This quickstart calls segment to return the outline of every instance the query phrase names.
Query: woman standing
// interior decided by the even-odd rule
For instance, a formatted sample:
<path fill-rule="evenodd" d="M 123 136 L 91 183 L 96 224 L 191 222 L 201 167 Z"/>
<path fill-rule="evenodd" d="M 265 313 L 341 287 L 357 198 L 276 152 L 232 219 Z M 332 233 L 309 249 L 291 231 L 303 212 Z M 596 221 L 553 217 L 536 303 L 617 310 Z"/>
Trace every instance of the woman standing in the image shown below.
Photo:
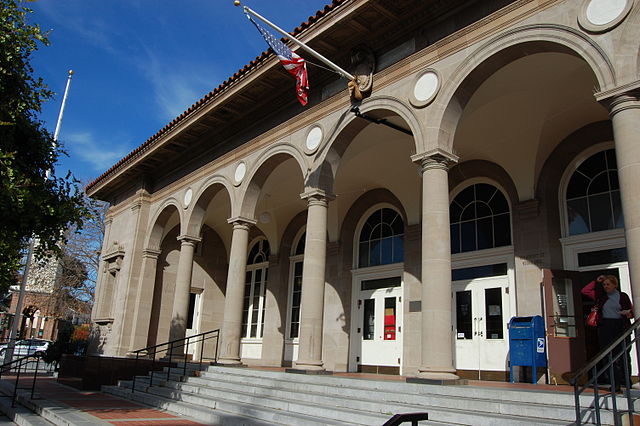
<path fill-rule="evenodd" d="M 581 292 L 586 296 L 595 301 L 595 306 L 598 308 L 600 315 L 597 328 L 599 351 L 608 346 L 622 335 L 627 328 L 631 325 L 630 320 L 634 315 L 631 300 L 627 294 L 619 291 L 619 286 L 617 278 L 612 275 L 599 275 L 596 280 L 586 285 Z M 617 391 L 621 385 L 626 383 L 624 373 L 623 358 L 619 357 L 614 363 L 615 387 Z M 629 357 L 630 345 L 630 338 L 627 341 L 627 363 L 629 370 L 629 376 L 631 366 Z M 621 343 L 614 352 L 614 356 L 623 348 Z"/>

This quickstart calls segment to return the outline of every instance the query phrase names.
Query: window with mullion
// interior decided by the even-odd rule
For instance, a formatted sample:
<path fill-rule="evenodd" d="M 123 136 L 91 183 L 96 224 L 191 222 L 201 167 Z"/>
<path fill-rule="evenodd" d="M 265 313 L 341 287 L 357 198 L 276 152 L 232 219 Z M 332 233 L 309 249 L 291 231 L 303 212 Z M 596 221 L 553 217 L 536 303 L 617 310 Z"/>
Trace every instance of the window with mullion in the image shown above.
<path fill-rule="evenodd" d="M 569 236 L 624 227 L 619 191 L 619 185 L 617 173 L 617 166 L 614 149 L 609 149 L 595 154 L 588 158 L 580 164 L 569 180 L 566 191 L 566 207 L 568 231 Z"/>
<path fill-rule="evenodd" d="M 300 308 L 302 284 L 303 260 L 298 260 L 293 262 L 293 273 L 291 289 L 290 319 L 289 336 L 290 339 L 294 339 L 299 337 L 300 313 Z"/>
<path fill-rule="evenodd" d="M 400 262 L 404 261 L 404 249 L 403 245 L 404 235 L 404 223 L 402 218 L 395 210 L 387 208 L 382 208 L 371 214 L 364 224 L 360 232 L 358 249 L 358 267 L 366 267 L 382 265 Z"/>
<path fill-rule="evenodd" d="M 263 239 L 255 243 L 249 251 L 245 281 L 245 285 L 243 309 L 243 325 L 242 334 L 243 338 L 261 338 L 264 331 L 265 305 L 264 301 L 265 297 L 268 271 L 268 260 L 270 251 L 268 241 Z"/>
<path fill-rule="evenodd" d="M 474 251 L 509 245 L 511 244 L 510 212 L 507 200 L 503 193 L 491 184 L 480 183 L 469 186 L 459 193 L 450 204 L 450 221 L 451 253 L 457 253 Z"/>

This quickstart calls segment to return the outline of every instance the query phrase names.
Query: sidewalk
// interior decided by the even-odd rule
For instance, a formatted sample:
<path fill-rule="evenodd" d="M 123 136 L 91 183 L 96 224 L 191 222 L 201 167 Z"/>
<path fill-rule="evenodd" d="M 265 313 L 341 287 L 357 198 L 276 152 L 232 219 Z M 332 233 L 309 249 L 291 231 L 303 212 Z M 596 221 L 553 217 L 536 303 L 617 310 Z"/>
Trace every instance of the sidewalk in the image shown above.
<path fill-rule="evenodd" d="M 47 424 L 70 425 L 86 425 L 151 426 L 159 425 L 166 426 L 199 425 L 203 424 L 186 417 L 175 415 L 159 409 L 155 409 L 97 391 L 82 391 L 56 382 L 54 377 L 42 377 L 37 380 L 35 395 L 33 400 L 30 399 L 30 391 L 20 389 L 18 402 L 39 415 L 35 415 L 16 404 L 16 410 L 11 410 L 11 397 L 4 397 L 0 399 L 0 409 L 14 422 L 26 425 L 43 425 Z M 8 376 L 0 381 L 0 390 L 6 394 L 13 389 L 13 379 Z M 25 378 L 22 386 L 26 387 L 31 378 Z"/>

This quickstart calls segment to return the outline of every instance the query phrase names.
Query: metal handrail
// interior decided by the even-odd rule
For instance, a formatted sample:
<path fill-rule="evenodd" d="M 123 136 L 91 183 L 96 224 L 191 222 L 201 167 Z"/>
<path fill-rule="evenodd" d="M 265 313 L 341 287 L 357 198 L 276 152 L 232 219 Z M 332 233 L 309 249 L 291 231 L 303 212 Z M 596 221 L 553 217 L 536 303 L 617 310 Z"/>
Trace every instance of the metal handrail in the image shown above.
<path fill-rule="evenodd" d="M 428 420 L 428 412 L 421 412 L 419 413 L 409 413 L 397 414 L 393 416 L 393 417 L 383 424 L 383 426 L 396 426 L 407 422 L 411 422 L 412 426 L 418 426 L 418 421 L 424 421 Z"/>
<path fill-rule="evenodd" d="M 147 347 L 132 352 L 136 354 L 134 366 L 134 372 L 132 382 L 132 393 L 135 392 L 135 385 L 138 368 L 138 361 L 142 353 L 146 353 L 147 357 L 153 352 L 151 358 L 152 362 L 149 386 L 153 385 L 153 371 L 155 371 L 156 355 L 160 352 L 164 352 L 165 356 L 168 360 L 167 375 L 167 380 L 170 379 L 174 349 L 184 348 L 181 355 L 184 359 L 183 376 L 186 376 L 188 352 L 187 351 L 190 344 L 200 344 L 199 368 L 201 369 L 202 365 L 204 345 L 205 341 L 215 338 L 216 342 L 213 361 L 217 363 L 219 338 L 220 330 L 216 329 L 202 333 Z"/>
<path fill-rule="evenodd" d="M 616 396 L 616 391 L 623 383 L 616 383 L 614 371 L 614 363 L 622 357 L 624 378 L 625 394 L 629 416 L 629 425 L 634 426 L 634 405 L 631 398 L 630 367 L 627 353 L 630 349 L 630 346 L 638 340 L 638 335 L 637 331 L 640 326 L 640 321 L 636 318 L 632 325 L 618 338 L 593 357 L 590 362 L 575 373 L 569 382 L 574 388 L 574 397 L 576 420 L 575 424 L 579 426 L 583 423 L 581 418 L 580 395 L 588 388 L 593 387 L 595 400 L 593 405 L 595 409 L 596 424 L 601 425 L 598 378 L 605 373 L 609 374 L 611 400 L 614 418 L 617 425 L 619 420 Z M 590 372 L 591 376 L 581 387 L 578 381 Z M 636 356 L 640 367 L 640 349 L 636 343 Z M 635 337 L 627 341 L 633 333 Z M 615 350 L 621 345 L 620 351 Z"/>
<path fill-rule="evenodd" d="M 3 374 L 13 371 L 17 367 L 17 372 L 15 380 L 14 389 L 12 395 L 0 395 L 0 397 L 12 397 L 12 402 L 11 406 L 14 407 L 17 395 L 18 389 L 29 389 L 29 387 L 25 388 L 18 388 L 20 376 L 24 366 L 26 371 L 26 366 L 30 362 L 34 362 L 30 359 L 35 358 L 36 360 L 36 364 L 30 389 L 31 389 L 31 394 L 30 398 L 33 400 L 40 361 L 43 355 L 39 354 L 29 354 L 0 366 L 0 380 Z"/>

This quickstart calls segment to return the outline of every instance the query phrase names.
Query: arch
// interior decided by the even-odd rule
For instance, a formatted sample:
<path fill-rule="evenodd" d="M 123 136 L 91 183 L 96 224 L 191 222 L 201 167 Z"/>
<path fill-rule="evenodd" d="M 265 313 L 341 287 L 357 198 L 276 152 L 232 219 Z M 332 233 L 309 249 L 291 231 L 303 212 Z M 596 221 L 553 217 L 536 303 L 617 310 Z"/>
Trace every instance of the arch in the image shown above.
<path fill-rule="evenodd" d="M 546 52 L 564 53 L 583 59 L 596 78 L 600 92 L 616 85 L 616 77 L 614 67 L 604 51 L 586 35 L 574 29 L 559 25 L 545 25 L 535 24 L 517 28 L 501 33 L 478 48 L 458 67 L 444 85 L 439 95 L 443 109 L 434 108 L 435 114 L 428 118 L 426 127 L 431 134 L 426 135 L 430 144 L 429 149 L 438 147 L 451 151 L 458 122 L 466 105 L 475 91 L 486 79 L 503 66 L 527 55 Z"/>
<path fill-rule="evenodd" d="M 302 153 L 292 145 L 288 143 L 280 143 L 270 148 L 260 155 L 256 162 L 252 172 L 246 179 L 243 188 L 242 194 L 240 197 L 239 216 L 250 218 L 255 217 L 255 209 L 258 202 L 261 190 L 264 184 L 273 170 L 285 161 L 292 158 L 300 168 L 301 176 L 304 182 L 307 171 L 306 161 Z"/>
<path fill-rule="evenodd" d="M 507 197 L 511 210 L 518 202 L 519 198 L 516 186 L 510 175 L 500 166 L 492 162 L 484 160 L 470 160 L 458 164 L 451 168 L 449 172 L 449 179 L 450 199 L 453 199 L 459 190 L 471 183 L 485 182 L 490 183 L 502 190 Z"/>
<path fill-rule="evenodd" d="M 351 257 L 344 260 L 350 262 L 349 269 L 355 266 L 355 257 L 356 253 L 355 243 L 357 239 L 356 235 L 361 227 L 361 225 L 366 219 L 366 215 L 374 211 L 381 206 L 391 207 L 399 213 L 403 221 L 406 229 L 408 224 L 406 212 L 400 200 L 390 191 L 386 189 L 379 188 L 366 192 L 356 199 L 348 210 L 342 221 L 342 226 L 339 233 L 340 236 L 339 241 L 344 242 L 344 254 Z"/>
<path fill-rule="evenodd" d="M 187 220 L 186 233 L 193 236 L 199 236 L 203 225 L 207 209 L 210 203 L 213 199 L 220 191 L 225 190 L 229 200 L 230 209 L 232 209 L 233 203 L 233 195 L 232 186 L 228 180 L 222 176 L 216 175 L 207 179 L 202 185 L 195 197 L 196 201 L 193 205 L 193 207 Z"/>
<path fill-rule="evenodd" d="M 333 184 L 341 159 L 349 144 L 361 131 L 371 123 L 363 119 L 358 119 L 351 111 L 351 107 L 340 116 L 330 132 L 329 136 L 319 148 L 314 160 L 308 179 L 305 183 L 306 189 L 316 188 L 331 193 L 333 188 Z M 413 135 L 414 149 L 413 153 L 422 152 L 424 139 L 422 125 L 414 113 L 413 109 L 395 97 L 382 95 L 365 99 L 359 107 L 360 112 L 375 118 L 381 118 L 388 117 L 390 113 L 399 117 L 406 123 Z"/>
<path fill-rule="evenodd" d="M 165 228 L 169 220 L 174 213 L 177 213 L 179 220 L 179 226 L 182 227 L 183 219 L 179 203 L 175 198 L 171 197 L 163 202 L 152 217 L 151 226 L 147 234 L 147 238 L 145 242 L 145 248 L 159 249 L 163 238 L 167 230 Z"/>

